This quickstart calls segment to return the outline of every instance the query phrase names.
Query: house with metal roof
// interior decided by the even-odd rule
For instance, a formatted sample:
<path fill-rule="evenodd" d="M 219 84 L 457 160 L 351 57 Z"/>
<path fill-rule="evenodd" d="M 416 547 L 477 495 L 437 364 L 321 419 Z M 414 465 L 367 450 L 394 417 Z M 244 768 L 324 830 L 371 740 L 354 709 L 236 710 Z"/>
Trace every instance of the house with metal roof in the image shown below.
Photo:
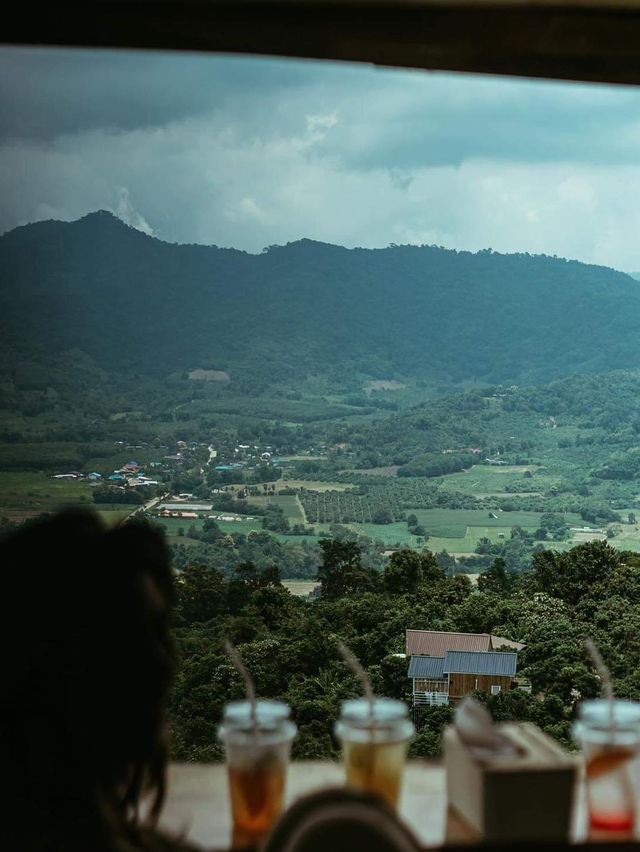
<path fill-rule="evenodd" d="M 515 641 L 489 633 L 466 633 L 441 631 L 406 629 L 406 656 L 410 657 L 415 654 L 438 657 L 443 657 L 447 651 L 493 651 L 507 646 L 517 652 L 524 649 L 525 645 Z"/>
<path fill-rule="evenodd" d="M 495 694 L 517 687 L 515 680 L 518 655 L 514 652 L 447 650 L 442 657 L 412 654 L 407 677 L 412 678 L 414 707 L 430 706 L 455 702 L 476 690 L 480 690 Z"/>

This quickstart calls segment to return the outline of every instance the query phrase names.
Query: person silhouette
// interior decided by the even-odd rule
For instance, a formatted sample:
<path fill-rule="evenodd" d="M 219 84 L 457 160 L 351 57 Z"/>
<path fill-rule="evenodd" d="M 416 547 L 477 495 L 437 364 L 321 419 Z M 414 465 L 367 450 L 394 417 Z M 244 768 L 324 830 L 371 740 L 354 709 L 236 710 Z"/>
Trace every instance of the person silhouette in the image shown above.
<path fill-rule="evenodd" d="M 147 849 L 189 849 L 188 845 L 162 834 L 156 826 L 164 799 L 169 742 L 165 706 L 177 660 L 171 634 L 172 574 L 163 536 L 146 525 L 130 523 L 108 530 L 96 514 L 66 512 L 27 524 L 0 542 L 0 644 L 3 661 L 0 683 L 0 777 L 3 817 L 3 848 L 33 850 L 95 850 L 112 852 Z"/>

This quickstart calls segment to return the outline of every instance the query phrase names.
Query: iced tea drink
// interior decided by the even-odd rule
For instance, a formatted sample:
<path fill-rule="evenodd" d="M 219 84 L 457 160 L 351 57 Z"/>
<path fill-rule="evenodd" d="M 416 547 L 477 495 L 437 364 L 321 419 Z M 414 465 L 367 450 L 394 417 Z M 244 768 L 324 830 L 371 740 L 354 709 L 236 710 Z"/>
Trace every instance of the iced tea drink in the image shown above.
<path fill-rule="evenodd" d="M 373 708 L 367 698 L 343 702 L 340 718 L 334 731 L 342 742 L 347 785 L 382 798 L 393 807 L 398 808 L 408 745 L 415 729 L 407 717 L 407 707 L 403 702 L 384 698 L 375 698 Z"/>
<path fill-rule="evenodd" d="M 612 706 L 609 700 L 601 699 L 585 702 L 581 705 L 579 718 L 575 725 L 575 735 L 583 751 L 589 827 L 590 839 L 634 839 L 637 833 L 640 738 L 640 704 L 616 699 Z"/>
<path fill-rule="evenodd" d="M 281 702 L 259 701 L 257 705 L 257 730 L 253 727 L 249 702 L 231 702 L 225 708 L 225 712 L 219 735 L 225 745 L 233 825 L 233 848 L 239 848 L 257 846 L 266 835 L 283 809 L 288 764 L 291 745 L 297 729 L 289 717 L 289 707 Z"/>

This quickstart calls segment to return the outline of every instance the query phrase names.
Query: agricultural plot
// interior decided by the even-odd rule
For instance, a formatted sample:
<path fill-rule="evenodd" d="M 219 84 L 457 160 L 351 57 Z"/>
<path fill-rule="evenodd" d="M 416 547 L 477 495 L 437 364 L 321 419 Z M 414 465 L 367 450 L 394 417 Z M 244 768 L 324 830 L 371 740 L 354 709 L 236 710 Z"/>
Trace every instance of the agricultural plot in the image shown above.
<path fill-rule="evenodd" d="M 318 583 L 313 581 L 290 579 L 284 579 L 282 583 L 292 594 L 305 597 L 308 595 L 318 587 Z"/>
<path fill-rule="evenodd" d="M 390 478 L 383 484 L 362 484 L 356 488 L 348 490 L 301 491 L 299 495 L 309 523 L 352 523 L 361 524 L 374 523 L 380 512 L 386 512 L 392 521 L 400 521 L 407 508 L 434 506 L 437 494 L 437 488 L 429 479 L 399 480 Z"/>
<path fill-rule="evenodd" d="M 335 523 L 339 524 L 356 522 L 363 523 L 372 522 L 374 513 L 378 509 L 386 509 L 388 501 L 383 498 L 375 501 L 365 498 L 354 492 L 339 492 L 327 491 L 321 492 L 308 491 L 300 493 L 300 499 L 304 508 L 308 523 Z"/>
<path fill-rule="evenodd" d="M 224 521 L 220 522 L 216 522 L 219 528 L 223 533 L 228 534 L 240 533 L 247 535 L 252 531 L 262 531 L 262 522 L 260 518 L 258 518 L 251 521 L 244 520 L 235 522 Z"/>
<path fill-rule="evenodd" d="M 609 544 L 619 550 L 635 552 L 640 552 L 640 532 L 633 527 L 627 527 L 623 527 L 623 531 L 614 538 L 609 540 Z"/>
<path fill-rule="evenodd" d="M 52 513 L 67 509 L 83 509 L 96 512 L 108 526 L 119 524 L 134 511 L 139 508 L 139 504 L 94 504 L 91 485 L 83 480 L 57 480 L 48 475 L 34 472 L 0 472 L 0 517 L 5 517 L 14 522 L 19 522 L 44 513 Z"/>
<path fill-rule="evenodd" d="M 489 513 L 482 510 L 465 510 L 434 509 L 414 511 L 419 523 L 429 536 L 427 544 L 430 550 L 436 552 L 445 550 L 454 555 L 472 555 L 481 538 L 487 538 L 495 544 L 510 537 L 512 527 L 518 525 L 531 532 L 540 527 L 540 513 L 530 512 L 496 512 L 498 518 L 490 518 Z M 362 524 L 349 524 L 352 529 L 384 542 L 385 546 L 393 547 L 397 546 L 417 548 L 423 546 L 422 539 L 410 533 L 405 523 L 396 523 L 381 525 L 366 523 Z M 577 525 L 582 520 L 576 515 L 565 515 L 568 524 Z M 564 542 L 550 542 L 545 545 L 553 549 L 565 549 Z M 637 545 L 640 551 L 640 536 Z M 567 541 L 566 546 L 570 547 L 571 543 Z"/>
<path fill-rule="evenodd" d="M 453 490 L 481 497 L 485 496 L 514 495 L 518 493 L 523 489 L 530 493 L 537 493 L 544 492 L 559 481 L 560 477 L 547 473 L 544 468 L 535 465 L 521 466 L 494 466 L 476 465 L 466 471 L 445 475 L 440 478 L 442 485 L 448 490 Z M 530 472 L 532 477 L 525 477 L 525 472 Z"/>
<path fill-rule="evenodd" d="M 405 523 L 396 523 L 380 525 L 366 523 L 364 524 L 350 524 L 349 527 L 359 534 L 366 535 L 376 540 L 382 541 L 387 548 L 404 547 L 415 549 L 420 549 L 421 546 L 419 542 L 424 540 L 412 535 L 409 531 Z"/>
<path fill-rule="evenodd" d="M 279 480 L 276 484 L 276 490 L 283 488 L 302 489 L 322 492 L 327 491 L 339 491 L 339 492 L 351 490 L 357 487 L 352 484 L 311 480 L 287 479 Z"/>
<path fill-rule="evenodd" d="M 258 507 L 265 508 L 269 505 L 281 508 L 285 517 L 293 524 L 303 524 L 305 521 L 300 503 L 295 495 L 263 495 L 259 496 L 252 496 L 247 498 L 249 503 Z"/>
<path fill-rule="evenodd" d="M 189 528 L 193 527 L 197 530 L 201 530 L 203 525 L 203 519 L 192 519 L 164 518 L 159 521 L 165 528 L 168 539 L 171 544 L 180 543 L 188 546 L 196 543 L 194 539 L 190 539 L 186 534 Z M 263 532 L 261 519 L 257 518 L 252 521 L 243 520 L 234 522 L 216 522 L 221 532 L 225 534 L 240 534 L 247 535 L 253 531 Z M 290 542 L 300 544 L 304 541 L 317 544 L 318 536 L 307 535 L 297 536 L 270 532 L 270 534 L 281 543 Z M 183 531 L 182 535 L 177 534 L 179 529 Z"/>
<path fill-rule="evenodd" d="M 497 511 L 493 512 L 471 509 L 437 509 L 421 510 L 414 511 L 419 523 L 428 533 L 437 537 L 454 538 L 464 538 L 467 534 L 467 527 L 480 528 L 486 530 L 490 533 L 497 530 L 504 532 L 505 527 L 509 532 L 512 526 L 520 526 L 527 530 L 539 529 L 541 513 L 521 511 L 505 512 Z M 572 525 L 576 525 L 578 521 L 585 523 L 576 515 L 566 515 L 567 519 Z"/>
<path fill-rule="evenodd" d="M 316 544 L 321 536 L 313 535 L 291 535 L 280 533 L 275 533 L 271 532 L 270 534 L 274 536 L 280 544 L 286 543 L 301 544 L 303 541 L 311 544 Z"/>
<path fill-rule="evenodd" d="M 113 526 L 118 524 L 125 520 L 131 513 L 140 508 L 139 505 L 131 506 L 124 506 L 121 504 L 100 504 L 97 513 L 108 526 Z"/>
<path fill-rule="evenodd" d="M 34 472 L 0 472 L 0 517 L 6 517 L 16 522 L 44 513 L 52 512 L 71 507 L 93 508 L 92 490 L 88 482 L 77 480 L 56 480 L 46 474 Z"/>

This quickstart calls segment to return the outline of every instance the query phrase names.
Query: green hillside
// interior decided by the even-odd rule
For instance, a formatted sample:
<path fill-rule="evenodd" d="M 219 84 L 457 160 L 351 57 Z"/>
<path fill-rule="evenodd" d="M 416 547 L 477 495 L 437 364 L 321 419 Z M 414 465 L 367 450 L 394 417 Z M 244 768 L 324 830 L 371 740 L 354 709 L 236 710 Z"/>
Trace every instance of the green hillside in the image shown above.
<path fill-rule="evenodd" d="M 431 246 L 393 246 L 380 250 L 350 249 L 304 240 L 252 255 L 231 249 L 165 243 L 134 230 L 103 210 L 71 223 L 49 221 L 18 228 L 0 238 L 0 326 L 5 364 L 49 364 L 73 351 L 99 371 L 160 378 L 200 369 L 225 371 L 231 379 L 214 382 L 243 395 L 272 385 L 298 389 L 310 378 L 328 389 L 361 392 L 367 378 L 453 385 L 467 382 L 540 383 L 578 372 L 594 373 L 640 367 L 640 286 L 628 275 L 605 268 L 544 256 L 458 252 Z"/>

